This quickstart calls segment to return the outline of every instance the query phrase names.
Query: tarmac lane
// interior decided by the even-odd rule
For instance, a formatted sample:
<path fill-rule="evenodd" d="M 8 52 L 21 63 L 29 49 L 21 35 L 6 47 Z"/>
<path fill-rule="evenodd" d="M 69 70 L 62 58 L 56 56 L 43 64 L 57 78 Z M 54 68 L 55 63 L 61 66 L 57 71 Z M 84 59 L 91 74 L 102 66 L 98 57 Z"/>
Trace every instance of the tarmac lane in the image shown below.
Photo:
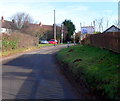
<path fill-rule="evenodd" d="M 20 56 L 14 58 L 12 57 L 11 59 L 7 60 L 7 59 L 3 61 L 2 66 L 2 99 L 85 99 L 84 96 L 83 96 L 76 91 L 76 90 L 66 78 L 60 71 L 60 67 L 58 65 L 55 61 L 54 54 L 62 48 L 68 47 L 65 45 L 59 45 L 61 46 L 50 47 L 44 48 L 36 51 L 23 54 Z"/>

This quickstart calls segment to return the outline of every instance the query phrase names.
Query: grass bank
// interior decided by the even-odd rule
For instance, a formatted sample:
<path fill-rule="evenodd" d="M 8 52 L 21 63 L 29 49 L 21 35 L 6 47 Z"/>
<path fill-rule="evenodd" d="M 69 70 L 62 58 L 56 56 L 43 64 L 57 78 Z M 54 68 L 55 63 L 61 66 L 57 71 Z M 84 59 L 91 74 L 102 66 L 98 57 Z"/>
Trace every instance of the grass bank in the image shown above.
<path fill-rule="evenodd" d="M 119 61 L 120 57 L 120 54 L 116 54 L 107 50 L 104 50 L 90 46 L 82 46 L 78 45 L 80 46 L 72 46 L 68 48 L 62 49 L 57 55 L 58 60 L 59 60 L 67 65 L 68 63 L 69 69 L 77 79 L 78 77 L 78 80 L 82 72 L 85 78 L 87 83 L 89 84 L 90 88 L 94 90 L 95 91 L 99 92 L 100 95 L 105 97 L 109 99 L 116 100 L 120 99 L 119 97 L 120 95 L 119 73 L 120 69 L 120 65 Z"/>
<path fill-rule="evenodd" d="M 19 53 L 30 51 L 41 48 L 47 46 L 54 46 L 51 44 L 38 44 L 38 46 L 32 46 L 25 48 L 19 48 L 8 51 L 0 52 L 0 56 L 4 56 L 2 57 L 8 56 Z"/>

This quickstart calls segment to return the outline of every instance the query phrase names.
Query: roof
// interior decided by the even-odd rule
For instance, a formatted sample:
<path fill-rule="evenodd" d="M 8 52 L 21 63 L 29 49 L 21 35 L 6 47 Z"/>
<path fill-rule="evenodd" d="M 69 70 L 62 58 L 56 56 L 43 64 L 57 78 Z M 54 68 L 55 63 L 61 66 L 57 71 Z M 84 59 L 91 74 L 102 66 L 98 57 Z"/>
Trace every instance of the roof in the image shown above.
<path fill-rule="evenodd" d="M 29 24 L 30 26 L 29 27 L 33 28 L 35 30 L 41 28 L 39 29 L 48 30 L 53 30 L 53 26 L 51 25 L 44 25 L 40 26 L 39 24 Z"/>
<path fill-rule="evenodd" d="M 43 28 L 44 30 L 48 30 L 52 31 L 53 29 L 53 25 L 48 25 L 34 24 L 30 23 L 29 26 L 30 24 L 30 28 L 31 26 L 34 30 L 39 28 Z M 2 22 L 2 26 L 0 27 L 8 29 L 13 29 L 13 26 L 16 24 L 12 21 L 2 20 L 0 20 Z M 62 28 L 57 26 L 56 26 L 58 28 Z"/>
<path fill-rule="evenodd" d="M 53 26 L 51 25 L 43 25 L 42 27 L 46 30 L 53 30 Z"/>
<path fill-rule="evenodd" d="M 110 32 L 120 32 L 120 29 L 114 25 L 112 25 L 112 26 L 105 30 L 103 33 Z"/>
<path fill-rule="evenodd" d="M 4 28 L 11 29 L 11 27 L 13 23 L 13 22 L 8 21 L 4 20 L 3 22 L 2 20 L 2 26 L 0 27 Z"/>

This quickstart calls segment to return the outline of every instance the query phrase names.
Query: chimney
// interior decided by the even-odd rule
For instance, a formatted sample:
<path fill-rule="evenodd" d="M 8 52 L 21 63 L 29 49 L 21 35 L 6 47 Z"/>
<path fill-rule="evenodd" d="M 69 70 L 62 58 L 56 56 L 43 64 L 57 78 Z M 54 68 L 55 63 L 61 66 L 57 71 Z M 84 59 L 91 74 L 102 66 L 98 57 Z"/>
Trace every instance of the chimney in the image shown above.
<path fill-rule="evenodd" d="M 14 19 L 12 19 L 12 23 L 14 23 Z"/>
<path fill-rule="evenodd" d="M 42 26 L 42 23 L 40 21 L 39 26 Z"/>
<path fill-rule="evenodd" d="M 3 23 L 4 21 L 4 17 L 2 15 L 1 20 Z"/>

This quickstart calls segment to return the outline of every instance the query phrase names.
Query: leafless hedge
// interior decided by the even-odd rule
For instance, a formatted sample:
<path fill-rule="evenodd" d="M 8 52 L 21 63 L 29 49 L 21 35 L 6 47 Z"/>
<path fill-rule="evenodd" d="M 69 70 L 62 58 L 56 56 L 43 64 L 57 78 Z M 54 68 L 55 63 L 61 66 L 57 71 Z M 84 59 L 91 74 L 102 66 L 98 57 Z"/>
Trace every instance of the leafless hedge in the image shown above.
<path fill-rule="evenodd" d="M 33 46 L 38 45 L 39 41 L 38 38 L 25 34 L 23 34 L 19 32 L 14 32 L 10 34 L 2 34 L 2 42 L 4 42 L 5 41 L 6 42 L 4 47 L 3 45 L 4 45 L 3 43 L 2 45 L 2 51 L 7 50 L 11 50 L 11 47 L 8 48 L 7 44 L 6 46 L 7 43 L 7 42 L 11 42 L 12 39 L 13 41 L 17 42 L 17 44 L 16 48 L 26 48 L 30 46 Z M 6 41 L 4 40 L 8 40 Z"/>

